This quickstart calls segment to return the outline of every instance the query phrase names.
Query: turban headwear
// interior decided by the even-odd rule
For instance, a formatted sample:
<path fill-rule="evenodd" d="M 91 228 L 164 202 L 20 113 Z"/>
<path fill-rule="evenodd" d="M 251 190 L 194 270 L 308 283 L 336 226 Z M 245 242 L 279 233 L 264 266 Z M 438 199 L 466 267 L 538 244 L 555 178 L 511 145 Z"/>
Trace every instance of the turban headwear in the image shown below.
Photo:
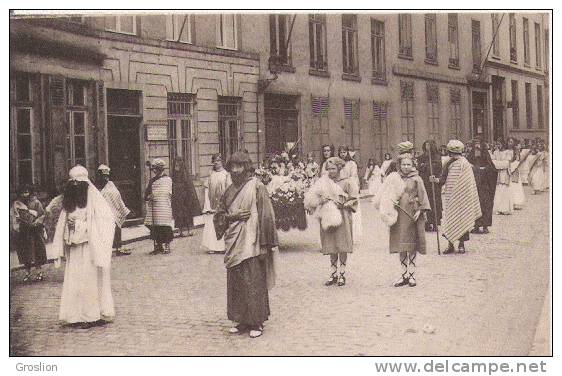
<path fill-rule="evenodd" d="M 409 141 L 405 141 L 400 143 L 396 146 L 396 147 L 398 154 L 408 153 L 414 150 L 414 145 Z"/>
<path fill-rule="evenodd" d="M 457 140 L 450 140 L 448 144 L 447 145 L 447 150 L 452 153 L 459 154 L 461 154 L 464 150 L 464 145 L 461 141 Z"/>

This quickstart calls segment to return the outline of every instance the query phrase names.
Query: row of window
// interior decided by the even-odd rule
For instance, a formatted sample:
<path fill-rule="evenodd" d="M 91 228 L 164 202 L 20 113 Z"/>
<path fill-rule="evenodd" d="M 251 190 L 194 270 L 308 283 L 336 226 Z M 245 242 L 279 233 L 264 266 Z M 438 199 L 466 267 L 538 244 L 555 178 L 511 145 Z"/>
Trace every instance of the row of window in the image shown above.
<path fill-rule="evenodd" d="M 520 129 L 519 118 L 519 98 L 518 81 L 514 80 L 511 80 L 511 89 L 512 99 L 511 103 L 512 113 L 512 125 L 513 129 Z M 526 125 L 527 129 L 532 129 L 533 127 L 532 95 L 531 83 L 525 83 L 525 103 Z M 537 85 L 536 88 L 537 114 L 537 125 L 539 129 L 544 129 L 544 112 L 543 93 L 543 89 L 541 85 Z"/>
<path fill-rule="evenodd" d="M 509 15 L 509 35 L 510 61 L 513 63 L 517 63 L 518 59 L 517 40 L 517 24 L 515 14 L 511 13 Z M 523 17 L 523 60 L 525 66 L 530 66 L 531 62 L 530 51 L 530 28 L 528 18 Z M 534 22 L 534 29 L 535 55 L 535 68 L 540 69 L 542 65 L 542 57 L 541 48 L 542 44 L 541 39 L 541 27 L 540 23 Z M 492 22 L 494 33 L 499 29 L 501 20 L 499 14 L 492 14 Z M 500 53 L 500 42 L 499 38 L 495 38 L 493 45 L 493 56 L 499 57 Z M 545 54 L 547 60 L 548 58 L 548 35 L 546 30 L 544 42 L 545 44 Z"/>

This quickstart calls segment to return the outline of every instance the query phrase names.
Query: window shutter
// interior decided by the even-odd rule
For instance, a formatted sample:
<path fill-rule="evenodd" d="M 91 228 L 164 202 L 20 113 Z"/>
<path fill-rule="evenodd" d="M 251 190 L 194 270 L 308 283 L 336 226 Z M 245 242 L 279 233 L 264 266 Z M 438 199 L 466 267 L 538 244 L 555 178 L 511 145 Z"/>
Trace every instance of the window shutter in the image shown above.
<path fill-rule="evenodd" d="M 51 76 L 49 80 L 49 95 L 50 101 L 53 106 L 60 106 L 64 105 L 64 78 L 59 76 Z"/>

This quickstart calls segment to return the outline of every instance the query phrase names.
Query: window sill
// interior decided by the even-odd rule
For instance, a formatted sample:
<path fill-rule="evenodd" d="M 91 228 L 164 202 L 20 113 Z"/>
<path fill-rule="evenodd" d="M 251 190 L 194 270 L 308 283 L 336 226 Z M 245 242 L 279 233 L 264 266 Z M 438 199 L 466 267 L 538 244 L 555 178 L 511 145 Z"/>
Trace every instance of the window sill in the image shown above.
<path fill-rule="evenodd" d="M 234 51 L 238 51 L 238 48 L 234 47 L 218 46 L 216 46 L 216 48 L 226 50 Z"/>
<path fill-rule="evenodd" d="M 517 60 L 510 60 L 510 64 L 518 65 L 518 64 Z"/>
<path fill-rule="evenodd" d="M 424 60 L 426 64 L 436 66 L 438 66 L 438 62 L 435 60 L 427 59 L 427 58 Z"/>
<path fill-rule="evenodd" d="M 180 39 L 180 41 L 172 39 L 166 39 L 166 41 L 173 43 L 177 43 L 184 44 L 192 45 L 194 44 L 190 41 L 181 41 Z"/>
<path fill-rule="evenodd" d="M 134 36 L 137 36 L 136 31 L 135 32 L 117 31 L 118 30 L 105 29 L 106 32 L 114 33 L 118 34 Z"/>
<path fill-rule="evenodd" d="M 459 65 L 455 65 L 449 64 L 448 67 L 449 69 L 460 70 L 460 66 Z"/>
<path fill-rule="evenodd" d="M 342 80 L 352 81 L 357 82 L 361 82 L 361 77 L 357 75 L 353 74 L 343 73 L 342 76 Z"/>
<path fill-rule="evenodd" d="M 313 76 L 329 78 L 330 77 L 330 73 L 328 71 L 313 69 L 315 68 L 310 68 L 309 71 L 309 75 Z"/>
<path fill-rule="evenodd" d="M 290 65 L 281 65 L 276 68 L 278 68 L 280 72 L 293 73 L 297 72 L 296 71 L 295 67 L 294 67 Z"/>
<path fill-rule="evenodd" d="M 542 72 L 542 68 L 537 66 L 535 69 L 537 71 Z"/>
<path fill-rule="evenodd" d="M 388 84 L 387 80 L 386 79 L 376 78 L 371 78 L 371 84 L 376 85 L 387 86 Z"/>
<path fill-rule="evenodd" d="M 412 56 L 408 55 L 400 54 L 398 54 L 398 58 L 406 60 L 410 60 L 412 61 L 414 60 Z"/>
<path fill-rule="evenodd" d="M 500 61 L 501 59 L 501 57 L 496 55 L 492 55 L 491 57 L 492 59 Z"/>
<path fill-rule="evenodd" d="M 530 64 L 526 63 L 524 63 L 524 67 L 527 68 L 531 68 Z"/>

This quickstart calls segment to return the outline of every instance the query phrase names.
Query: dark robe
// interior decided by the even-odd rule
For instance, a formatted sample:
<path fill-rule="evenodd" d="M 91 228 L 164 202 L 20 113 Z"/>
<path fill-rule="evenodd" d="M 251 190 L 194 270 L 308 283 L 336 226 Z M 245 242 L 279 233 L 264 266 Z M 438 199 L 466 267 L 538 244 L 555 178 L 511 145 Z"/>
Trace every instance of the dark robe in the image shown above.
<path fill-rule="evenodd" d="M 278 239 L 275 222 L 275 217 L 267 189 L 261 182 L 256 184 L 256 203 L 258 216 L 260 251 L 256 256 L 246 258 L 232 267 L 227 267 L 227 311 L 228 319 L 243 325 L 254 327 L 259 327 L 267 320 L 270 314 L 268 290 L 269 279 L 273 273 L 272 248 L 278 246 Z M 215 227 L 218 238 L 223 236 L 231 224 L 228 219 L 229 209 L 236 198 L 252 178 L 240 186 L 232 185 L 227 189 L 222 198 L 214 218 Z M 224 260 L 229 256 L 229 249 Z"/>
<path fill-rule="evenodd" d="M 19 263 L 23 265 L 28 269 L 32 267 L 40 267 L 47 262 L 46 249 L 44 240 L 42 235 L 43 229 L 42 222 L 34 225 L 29 221 L 22 219 L 19 223 L 19 230 L 13 234 L 12 242 L 16 249 Z M 42 217 L 45 213 L 44 209 L 40 201 L 34 198 L 26 205 L 29 210 L 33 210 L 37 212 L 37 218 Z"/>
<path fill-rule="evenodd" d="M 201 208 L 195 189 L 192 176 L 187 169 L 187 167 L 182 160 L 178 160 L 174 167 L 172 205 L 172 209 L 175 225 L 176 227 L 181 229 L 193 227 L 193 218 L 202 214 Z"/>
<path fill-rule="evenodd" d="M 423 181 L 429 200 L 431 207 L 431 212 L 427 212 L 427 224 L 439 225 L 441 222 L 442 214 L 441 185 L 431 183 L 429 180 L 431 173 L 429 165 L 429 155 L 425 153 L 418 158 L 418 168 L 419 174 Z M 435 177 L 440 177 L 442 173 L 441 155 L 435 153 L 432 157 L 432 172 Z M 434 205 L 433 194 L 435 194 L 435 203 Z"/>
<path fill-rule="evenodd" d="M 487 227 L 492 226 L 494 201 L 498 175 L 498 173 L 491 159 L 490 155 L 487 150 L 482 150 L 481 155 L 482 156 L 476 157 L 473 150 L 466 159 L 473 165 L 473 170 L 481 206 L 482 216 L 476 221 L 475 226 L 478 227 Z"/>

